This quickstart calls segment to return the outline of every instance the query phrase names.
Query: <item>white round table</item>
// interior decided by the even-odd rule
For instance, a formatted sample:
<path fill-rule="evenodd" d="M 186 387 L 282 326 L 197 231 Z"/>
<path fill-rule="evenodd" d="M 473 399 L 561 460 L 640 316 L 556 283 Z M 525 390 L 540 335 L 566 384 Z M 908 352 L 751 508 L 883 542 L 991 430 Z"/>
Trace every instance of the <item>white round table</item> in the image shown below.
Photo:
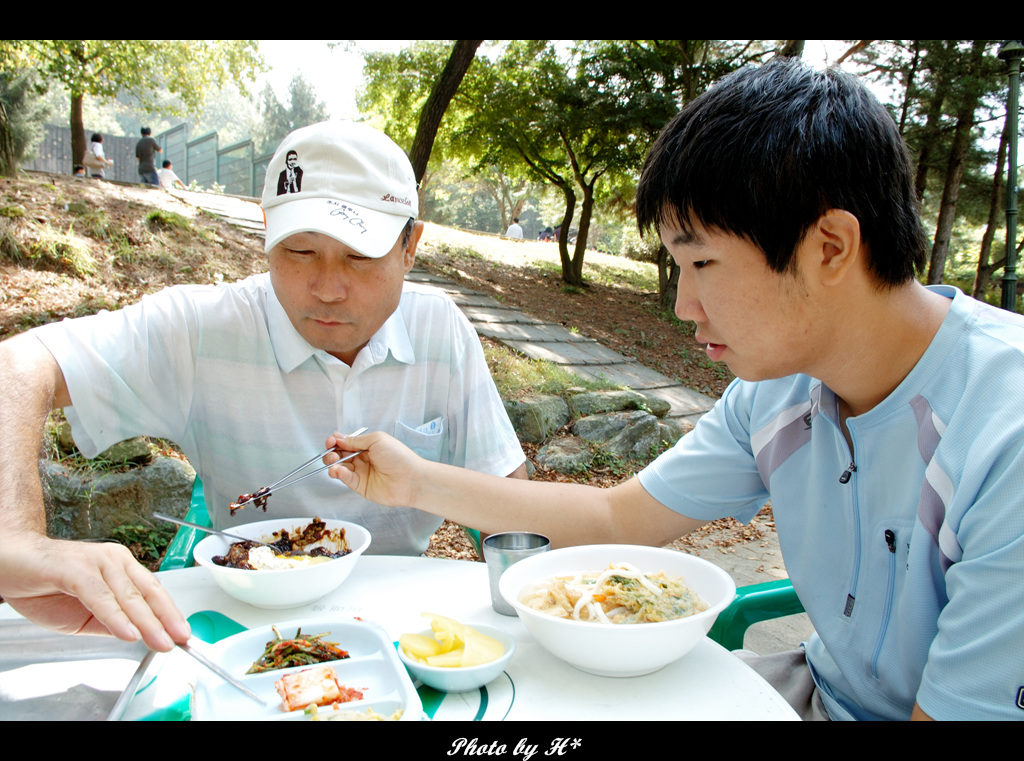
<path fill-rule="evenodd" d="M 201 611 L 216 611 L 246 627 L 325 615 L 360 618 L 380 625 L 394 641 L 403 633 L 419 631 L 428 625 L 421 612 L 437 613 L 468 623 L 479 622 L 504 628 L 516 639 L 517 651 L 502 678 L 488 686 L 489 704 L 485 712 L 471 693 L 446 696 L 442 705 L 424 708 L 436 720 L 473 718 L 517 720 L 798 720 L 797 716 L 785 700 L 748 666 L 712 640 L 705 638 L 685 657 L 654 674 L 627 678 L 598 677 L 578 670 L 549 654 L 532 638 L 518 618 L 500 615 L 491 608 L 486 565 L 475 562 L 394 556 L 363 556 L 350 576 L 337 591 L 308 606 L 285 610 L 262 610 L 234 600 L 221 591 L 204 568 L 193 568 L 157 574 L 185 616 Z"/>

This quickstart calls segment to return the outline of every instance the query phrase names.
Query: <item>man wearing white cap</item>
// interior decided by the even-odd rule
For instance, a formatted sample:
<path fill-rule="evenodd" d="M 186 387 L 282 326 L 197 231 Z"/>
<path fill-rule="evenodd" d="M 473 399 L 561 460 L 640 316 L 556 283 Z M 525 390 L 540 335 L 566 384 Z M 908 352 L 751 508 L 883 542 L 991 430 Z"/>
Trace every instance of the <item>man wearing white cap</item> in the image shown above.
<path fill-rule="evenodd" d="M 45 537 L 41 489 L 35 459 L 46 411 L 64 406 L 80 451 L 91 457 L 118 441 L 140 434 L 168 438 L 180 444 L 203 479 L 208 509 L 217 528 L 263 517 L 253 507 L 230 517 L 228 503 L 296 467 L 321 449 L 326 432 L 366 427 L 391 433 L 427 458 L 492 474 L 525 477 L 525 458 L 489 375 L 476 334 L 453 302 L 438 290 L 404 282 L 422 232 L 414 176 L 407 156 L 387 136 L 363 124 L 330 122 L 299 129 L 282 142 L 268 168 L 263 198 L 269 271 L 230 285 L 172 287 L 121 310 L 45 326 L 0 344 L 0 369 L 6 387 L 18 390 L 0 410 L 0 479 L 6 495 L 17 495 L 0 520 L 0 595 L 31 619 L 69 632 L 103 630 L 164 650 L 187 635 L 187 626 L 159 584 L 119 546 L 59 542 Z M 381 509 L 322 474 L 272 496 L 267 507 L 276 516 L 339 517 L 366 526 L 373 536 L 370 553 L 420 554 L 441 520 L 421 511 Z"/>

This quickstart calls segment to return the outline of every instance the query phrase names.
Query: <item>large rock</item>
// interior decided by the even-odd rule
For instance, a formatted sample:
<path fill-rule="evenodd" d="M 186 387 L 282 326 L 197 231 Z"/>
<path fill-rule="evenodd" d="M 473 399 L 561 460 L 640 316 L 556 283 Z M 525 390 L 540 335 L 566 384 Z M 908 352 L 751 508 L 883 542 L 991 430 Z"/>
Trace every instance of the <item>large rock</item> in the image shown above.
<path fill-rule="evenodd" d="M 659 435 L 658 433 L 659 442 L 665 442 L 670 446 L 675 444 L 682 436 L 694 429 L 693 423 L 672 418 L 665 418 L 658 421 Z"/>
<path fill-rule="evenodd" d="M 147 438 L 140 436 L 117 443 L 100 453 L 98 458 L 114 463 L 145 463 L 150 459 L 151 455 Z"/>
<path fill-rule="evenodd" d="M 99 454 L 97 459 L 104 460 L 115 463 L 135 463 L 140 464 L 148 461 L 151 456 L 148 440 L 144 437 L 139 436 L 116 443 Z M 70 423 L 63 419 L 53 431 L 54 440 L 61 451 L 68 453 L 77 452 L 77 447 L 74 441 Z"/>
<path fill-rule="evenodd" d="M 585 470 L 590 467 L 593 461 L 593 455 L 590 447 L 582 438 L 572 436 L 570 437 L 560 437 L 552 439 L 538 450 L 536 457 L 539 464 L 561 473 L 572 474 Z"/>
<path fill-rule="evenodd" d="M 597 444 L 611 454 L 625 459 L 646 457 L 659 442 L 658 419 L 652 414 L 639 411 L 597 414 L 578 420 L 573 426 L 573 433 L 591 443 Z"/>
<path fill-rule="evenodd" d="M 88 478 L 72 473 L 63 465 L 46 460 L 40 461 L 40 471 L 48 504 L 48 529 L 51 536 L 70 539 L 107 538 L 117 526 L 138 523 L 141 517 L 148 519 L 154 511 L 182 518 L 188 511 L 195 471 L 187 462 L 176 458 L 158 457 L 151 464 L 127 471 Z"/>
<path fill-rule="evenodd" d="M 639 410 L 648 412 L 658 417 L 663 417 L 668 414 L 672 406 L 667 402 L 657 397 L 631 390 L 582 392 L 569 397 L 568 405 L 573 418 L 583 417 L 603 413 L 631 410 Z"/>
<path fill-rule="evenodd" d="M 567 424 L 570 420 L 569 409 L 566 403 L 560 396 L 548 395 L 537 395 L 521 401 L 505 401 L 504 406 L 510 420 L 520 439 L 525 442 L 540 444 L 557 429 Z"/>

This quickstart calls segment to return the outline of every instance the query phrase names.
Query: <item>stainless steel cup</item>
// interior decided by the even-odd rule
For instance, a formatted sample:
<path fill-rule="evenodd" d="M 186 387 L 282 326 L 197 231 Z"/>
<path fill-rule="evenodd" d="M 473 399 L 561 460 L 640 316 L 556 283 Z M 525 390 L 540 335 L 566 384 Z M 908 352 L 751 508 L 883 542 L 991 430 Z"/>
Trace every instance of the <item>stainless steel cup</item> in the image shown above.
<path fill-rule="evenodd" d="M 499 580 L 502 574 L 508 567 L 525 558 L 547 551 L 550 547 L 550 539 L 540 534 L 525 532 L 506 532 L 488 536 L 483 542 L 483 555 L 488 568 L 492 606 L 496 612 L 504 615 L 513 616 L 517 614 L 514 608 L 504 600 L 499 590 Z"/>

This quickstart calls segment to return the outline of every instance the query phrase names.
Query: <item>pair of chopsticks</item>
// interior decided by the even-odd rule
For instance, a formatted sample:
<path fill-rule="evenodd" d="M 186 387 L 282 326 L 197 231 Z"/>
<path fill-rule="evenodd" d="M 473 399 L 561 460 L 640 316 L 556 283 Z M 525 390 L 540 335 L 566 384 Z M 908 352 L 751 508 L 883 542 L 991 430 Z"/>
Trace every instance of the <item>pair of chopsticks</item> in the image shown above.
<path fill-rule="evenodd" d="M 259 498 L 269 497 L 273 492 L 293 485 L 305 479 L 325 470 L 339 463 L 349 461 L 362 452 L 350 452 L 336 462 L 311 471 L 292 480 L 288 480 L 309 466 L 315 463 L 331 452 L 337 451 L 336 447 L 330 447 L 301 465 L 268 487 L 263 487 L 253 494 L 249 499 L 236 503 L 235 509 L 241 508 Z M 362 427 L 347 436 L 357 436 L 369 429 Z"/>
<path fill-rule="evenodd" d="M 267 702 L 261 698 L 254 692 L 236 679 L 224 669 L 190 644 L 177 644 L 177 646 L 207 668 L 212 671 L 238 690 L 245 694 L 249 698 L 265 706 Z"/>
<path fill-rule="evenodd" d="M 125 689 L 107 716 L 107 721 L 120 721 L 128 705 L 134 696 L 144 674 L 156 655 L 155 651 L 150 650 L 142 660 Z M 267 702 L 231 675 L 224 669 L 189 643 L 176 645 L 182 650 L 251 699 L 265 706 Z"/>

